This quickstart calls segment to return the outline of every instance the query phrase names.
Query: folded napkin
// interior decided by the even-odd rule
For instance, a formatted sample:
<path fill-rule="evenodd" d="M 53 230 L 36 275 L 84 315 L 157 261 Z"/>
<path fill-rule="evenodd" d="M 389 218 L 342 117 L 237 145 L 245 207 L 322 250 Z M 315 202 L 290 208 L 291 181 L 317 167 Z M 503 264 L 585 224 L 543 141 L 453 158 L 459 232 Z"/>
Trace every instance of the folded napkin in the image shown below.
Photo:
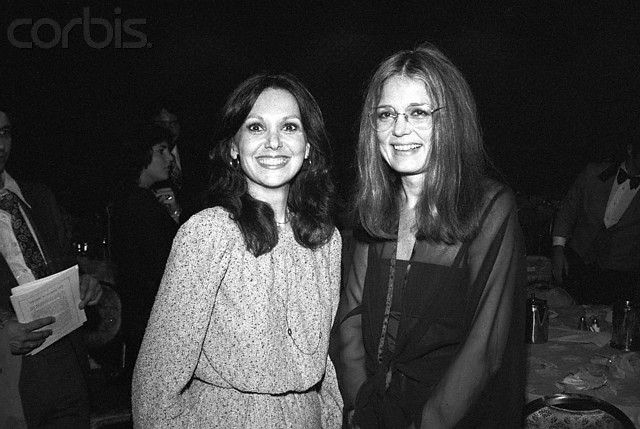
<path fill-rule="evenodd" d="M 600 347 L 602 347 L 609 344 L 611 339 L 611 332 L 601 332 L 574 330 L 558 330 L 557 334 L 561 336 L 552 336 L 550 340 L 564 342 L 587 343 L 592 343 Z"/>
<path fill-rule="evenodd" d="M 615 354 L 609 357 L 603 356 L 595 356 L 589 361 L 594 364 L 606 365 L 609 369 L 610 373 L 616 378 L 636 378 L 640 377 L 640 355 L 635 352 L 630 352 L 621 354 Z"/>
<path fill-rule="evenodd" d="M 579 370 L 565 377 L 560 384 L 564 386 L 565 390 L 583 391 L 584 390 L 597 389 L 603 386 L 607 383 L 607 377 L 601 373 L 592 374 L 587 368 L 580 368 Z"/>

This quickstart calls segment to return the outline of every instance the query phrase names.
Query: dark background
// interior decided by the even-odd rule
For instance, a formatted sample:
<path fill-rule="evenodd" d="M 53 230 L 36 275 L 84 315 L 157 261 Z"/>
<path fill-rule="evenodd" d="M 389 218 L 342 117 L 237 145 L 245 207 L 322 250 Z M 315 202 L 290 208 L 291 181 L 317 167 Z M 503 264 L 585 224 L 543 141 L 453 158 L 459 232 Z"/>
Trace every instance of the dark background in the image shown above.
<path fill-rule="evenodd" d="M 586 162 L 608 156 L 637 129 L 639 121 L 639 6 L 637 1 L 588 0 L 463 2 L 459 1 L 369 1 L 243 2 L 131 1 L 109 2 L 71 1 L 37 2 L 4 1 L 0 20 L 0 97 L 10 102 L 16 117 L 13 155 L 7 169 L 14 176 L 39 180 L 51 186 L 69 212 L 83 217 L 101 210 L 111 197 L 118 170 L 118 150 L 124 131 L 139 119 L 144 105 L 158 96 L 176 100 L 184 134 L 201 147 L 209 145 L 217 111 L 230 91 L 243 79 L 258 71 L 287 71 L 299 76 L 314 94 L 323 110 L 334 148 L 337 179 L 345 195 L 353 177 L 353 162 L 358 116 L 367 79 L 380 60 L 400 49 L 409 49 L 422 41 L 430 41 L 442 49 L 465 74 L 476 96 L 487 147 L 499 171 L 519 195 L 539 195 L 546 199 L 560 198 Z M 74 18 L 83 16 L 83 7 L 89 7 L 91 18 L 102 18 L 114 24 L 116 19 L 145 18 L 146 24 L 134 26 L 146 35 L 148 46 L 137 49 L 117 49 L 114 43 L 99 50 L 86 45 L 80 26 L 69 32 L 69 47 L 18 49 L 9 43 L 6 29 L 15 18 L 54 19 L 61 27 Z M 47 42 L 54 36 L 51 26 L 43 26 L 37 36 Z M 91 37 L 97 42 L 105 39 L 103 28 L 91 26 Z M 29 41 L 30 25 L 16 30 L 19 40 Z M 125 34 L 122 41 L 136 41 Z"/>

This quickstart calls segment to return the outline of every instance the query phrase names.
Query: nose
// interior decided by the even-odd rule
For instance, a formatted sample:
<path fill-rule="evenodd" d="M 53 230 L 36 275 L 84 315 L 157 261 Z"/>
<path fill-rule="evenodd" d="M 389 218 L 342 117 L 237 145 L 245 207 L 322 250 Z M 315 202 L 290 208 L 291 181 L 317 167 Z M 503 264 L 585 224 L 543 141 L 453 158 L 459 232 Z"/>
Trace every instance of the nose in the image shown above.
<path fill-rule="evenodd" d="M 408 121 L 408 117 L 406 113 L 398 113 L 398 116 L 397 116 L 393 126 L 393 134 L 396 136 L 401 136 L 409 134 L 411 132 Z"/>
<path fill-rule="evenodd" d="M 279 133 L 275 132 L 271 132 L 267 137 L 267 140 L 264 147 L 276 150 L 282 147 L 282 142 L 281 144 Z"/>
<path fill-rule="evenodd" d="M 165 153 L 165 159 L 168 163 L 172 163 L 174 160 L 174 156 L 171 152 L 167 151 Z"/>

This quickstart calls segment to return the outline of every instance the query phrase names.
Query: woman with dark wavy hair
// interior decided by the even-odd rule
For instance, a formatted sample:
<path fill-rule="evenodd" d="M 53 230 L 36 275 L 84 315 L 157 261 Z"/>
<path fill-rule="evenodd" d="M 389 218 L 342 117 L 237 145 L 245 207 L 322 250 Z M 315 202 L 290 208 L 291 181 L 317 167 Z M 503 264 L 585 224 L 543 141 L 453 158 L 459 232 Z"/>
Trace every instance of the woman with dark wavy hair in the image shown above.
<path fill-rule="evenodd" d="M 135 427 L 148 428 L 177 427 L 340 428 L 342 404 L 334 367 L 328 356 L 329 335 L 339 296 L 341 238 L 331 220 L 332 183 L 328 168 L 330 148 L 319 106 L 303 85 L 294 76 L 260 74 L 247 79 L 231 94 L 223 109 L 218 136 L 211 152 L 213 168 L 210 193 L 210 207 L 195 215 L 183 225 L 176 236 L 136 366 L 133 383 L 133 411 Z"/>
<path fill-rule="evenodd" d="M 355 204 L 362 229 L 354 249 L 345 288 L 337 318 L 340 334 L 340 375 L 347 421 L 351 427 L 384 428 L 519 427 L 524 395 L 524 250 L 513 193 L 504 185 L 488 178 L 486 158 L 472 92 L 458 69 L 436 48 L 426 43 L 414 50 L 398 52 L 381 63 L 370 81 L 361 118 L 357 151 L 358 171 Z"/>

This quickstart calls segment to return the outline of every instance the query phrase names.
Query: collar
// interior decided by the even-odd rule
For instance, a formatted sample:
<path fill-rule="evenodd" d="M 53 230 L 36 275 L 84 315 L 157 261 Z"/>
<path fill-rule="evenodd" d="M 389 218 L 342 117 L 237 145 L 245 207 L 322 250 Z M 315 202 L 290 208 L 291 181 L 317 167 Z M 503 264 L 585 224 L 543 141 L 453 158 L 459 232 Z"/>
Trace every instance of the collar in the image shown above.
<path fill-rule="evenodd" d="M 604 182 L 605 182 L 610 179 L 616 175 L 620 166 L 613 163 L 598 175 L 597 177 Z M 621 164 L 624 165 L 624 162 Z"/>
<path fill-rule="evenodd" d="M 30 205 L 25 199 L 18 184 L 9 174 L 6 170 L 0 173 L 3 177 L 4 181 L 4 187 L 0 189 L 0 194 L 4 192 L 5 190 L 10 191 L 17 195 L 24 204 L 31 209 Z"/>

